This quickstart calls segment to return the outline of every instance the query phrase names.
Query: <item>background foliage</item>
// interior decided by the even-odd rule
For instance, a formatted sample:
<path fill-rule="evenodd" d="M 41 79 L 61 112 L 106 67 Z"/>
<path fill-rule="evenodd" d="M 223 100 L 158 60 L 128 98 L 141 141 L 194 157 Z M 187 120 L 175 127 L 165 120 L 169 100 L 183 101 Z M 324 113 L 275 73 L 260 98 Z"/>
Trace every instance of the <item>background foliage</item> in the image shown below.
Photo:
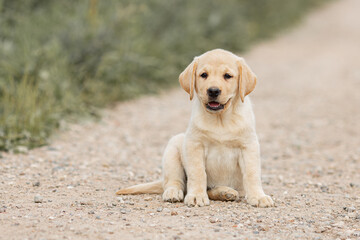
<path fill-rule="evenodd" d="M 96 109 L 112 102 L 130 98 L 146 93 L 154 93 L 158 89 L 178 84 L 177 77 L 180 72 L 195 55 L 214 48 L 224 48 L 236 52 L 243 51 L 256 40 L 266 38 L 296 22 L 309 9 L 327 0 L 228 0 L 224 1 L 208 0 L 173 0 L 169 1 L 155 0 L 142 1 L 138 0 L 77 1 L 67 0 L 56 1 L 46 0 L 0 0 L 0 150 L 9 150 L 20 146 L 33 147 L 43 145 L 53 129 L 57 128 L 60 122 L 69 117 L 96 113 Z"/>

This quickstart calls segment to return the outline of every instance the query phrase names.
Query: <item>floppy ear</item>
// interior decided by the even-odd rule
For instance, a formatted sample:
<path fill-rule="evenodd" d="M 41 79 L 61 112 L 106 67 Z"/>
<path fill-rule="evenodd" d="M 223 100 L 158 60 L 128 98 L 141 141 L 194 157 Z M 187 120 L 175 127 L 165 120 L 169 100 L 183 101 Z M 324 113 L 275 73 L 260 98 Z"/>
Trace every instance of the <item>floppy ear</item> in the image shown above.
<path fill-rule="evenodd" d="M 244 102 L 244 98 L 254 90 L 257 81 L 257 77 L 256 76 L 242 58 L 239 58 L 238 63 L 239 77 L 238 82 L 239 80 L 239 91 L 240 97 L 242 102 Z"/>
<path fill-rule="evenodd" d="M 195 57 L 193 61 L 186 68 L 180 75 L 179 77 L 179 81 L 181 86 L 190 96 L 190 100 L 192 100 L 194 95 L 195 84 L 196 78 L 196 72 L 198 61 L 199 60 Z"/>

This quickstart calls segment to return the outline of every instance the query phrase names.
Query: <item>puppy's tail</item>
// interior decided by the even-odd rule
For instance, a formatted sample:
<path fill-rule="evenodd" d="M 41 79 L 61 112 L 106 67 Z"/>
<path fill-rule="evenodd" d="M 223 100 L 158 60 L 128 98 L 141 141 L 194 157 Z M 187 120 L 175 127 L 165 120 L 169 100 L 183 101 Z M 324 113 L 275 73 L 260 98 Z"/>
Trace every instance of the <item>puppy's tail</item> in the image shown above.
<path fill-rule="evenodd" d="M 152 194 L 159 194 L 163 193 L 162 180 L 158 180 L 153 182 L 141 184 L 137 185 L 122 189 L 121 189 L 115 193 L 118 195 L 139 194 L 147 193 Z"/>

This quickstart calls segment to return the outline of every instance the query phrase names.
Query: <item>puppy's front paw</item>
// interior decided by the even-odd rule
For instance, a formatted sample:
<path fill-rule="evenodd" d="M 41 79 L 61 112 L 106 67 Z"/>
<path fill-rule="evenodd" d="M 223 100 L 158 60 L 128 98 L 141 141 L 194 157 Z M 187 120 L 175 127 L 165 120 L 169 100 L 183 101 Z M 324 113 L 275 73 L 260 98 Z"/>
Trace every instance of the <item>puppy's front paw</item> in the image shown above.
<path fill-rule="evenodd" d="M 183 200 L 184 196 L 183 192 L 182 190 L 175 187 L 168 187 L 164 192 L 162 198 L 163 196 L 163 201 L 170 202 L 179 202 Z"/>
<path fill-rule="evenodd" d="M 251 205 L 257 207 L 264 207 L 262 208 L 269 207 L 273 207 L 274 205 L 274 203 L 271 197 L 267 195 L 261 195 L 263 196 L 255 197 L 251 197 L 251 196 L 247 198 L 247 202 Z"/>
<path fill-rule="evenodd" d="M 185 198 L 184 203 L 188 206 L 198 206 L 200 207 L 209 205 L 210 203 L 207 193 L 197 194 L 188 193 Z"/>

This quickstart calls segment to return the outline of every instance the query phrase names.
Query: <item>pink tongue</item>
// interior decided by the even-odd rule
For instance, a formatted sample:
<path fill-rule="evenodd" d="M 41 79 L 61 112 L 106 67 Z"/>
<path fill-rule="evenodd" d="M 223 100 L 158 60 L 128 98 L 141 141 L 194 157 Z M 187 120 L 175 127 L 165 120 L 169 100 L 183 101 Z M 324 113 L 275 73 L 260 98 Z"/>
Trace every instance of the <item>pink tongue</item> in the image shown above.
<path fill-rule="evenodd" d="M 220 103 L 214 102 L 209 102 L 209 106 L 212 107 L 216 107 L 220 106 Z"/>

